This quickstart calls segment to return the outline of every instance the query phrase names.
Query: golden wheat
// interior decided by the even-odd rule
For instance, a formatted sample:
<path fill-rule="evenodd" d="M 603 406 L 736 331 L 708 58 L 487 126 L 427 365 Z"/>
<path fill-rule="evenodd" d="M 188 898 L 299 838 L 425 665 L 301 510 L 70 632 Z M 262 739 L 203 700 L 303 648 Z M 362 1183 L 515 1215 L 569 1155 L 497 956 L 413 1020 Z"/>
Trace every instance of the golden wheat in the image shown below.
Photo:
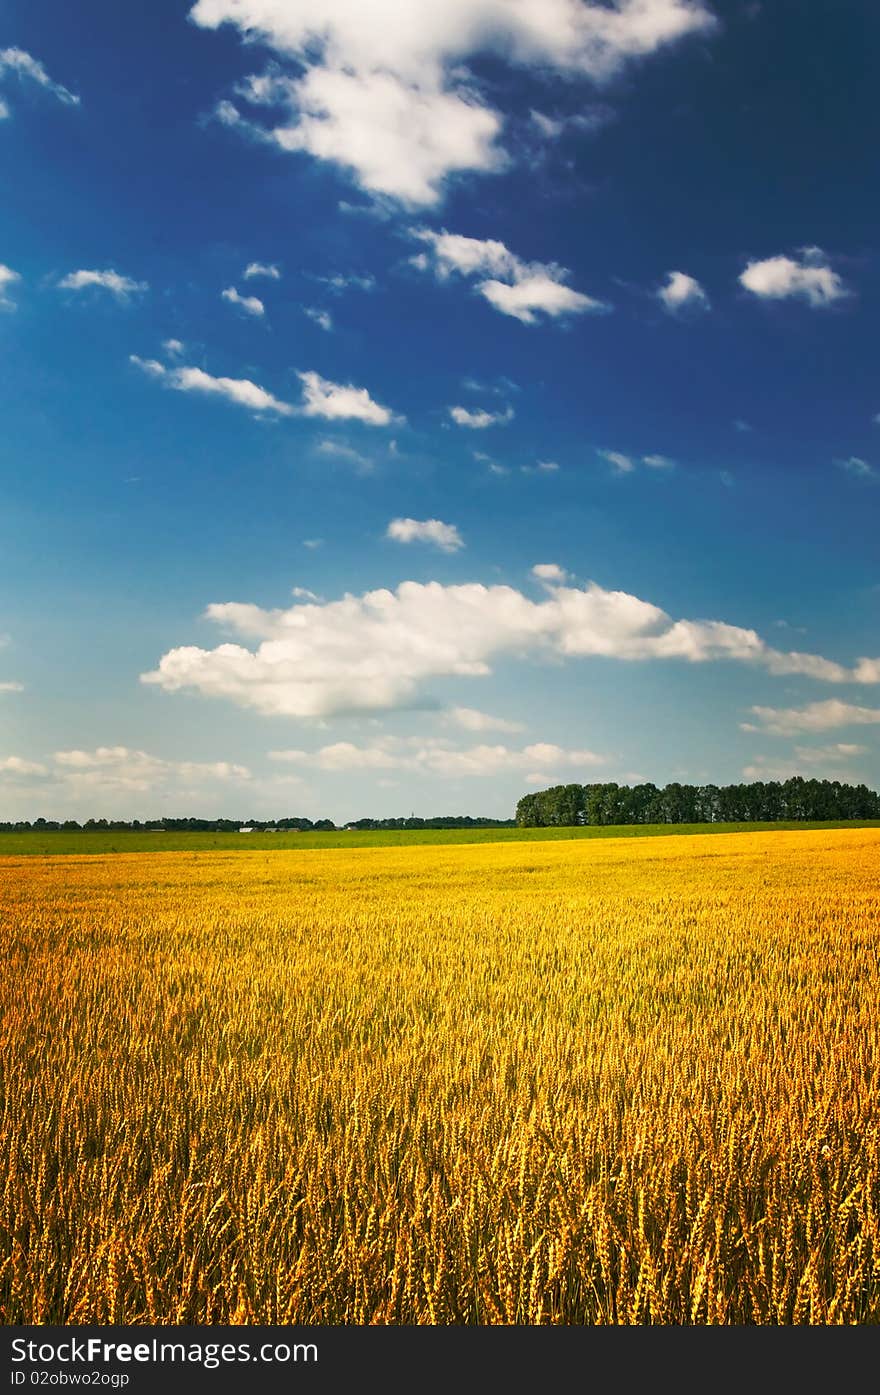
<path fill-rule="evenodd" d="M 880 901 L 877 830 L 358 850 L 3 860 L 0 866 L 2 925 L 0 1185 L 0 1314 L 6 1323 L 856 1323 L 880 1321 Z"/>

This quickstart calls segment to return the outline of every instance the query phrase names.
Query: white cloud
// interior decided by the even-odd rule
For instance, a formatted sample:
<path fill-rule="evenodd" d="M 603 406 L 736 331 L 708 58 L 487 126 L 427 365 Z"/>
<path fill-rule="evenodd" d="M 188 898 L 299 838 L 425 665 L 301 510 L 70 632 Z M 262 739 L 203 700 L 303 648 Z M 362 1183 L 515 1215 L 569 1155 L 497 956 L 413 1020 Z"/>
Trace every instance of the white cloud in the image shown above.
<path fill-rule="evenodd" d="M 179 339 L 173 338 L 169 338 L 163 342 L 162 346 L 168 356 L 174 358 L 178 357 L 185 351 L 185 345 Z"/>
<path fill-rule="evenodd" d="M 777 708 L 755 705 L 750 710 L 756 721 L 741 724 L 742 730 L 787 736 L 802 733 L 827 731 L 845 727 L 880 723 L 880 709 L 850 704 L 837 699 L 812 702 L 801 708 Z M 879 675 L 872 681 L 880 681 L 880 661 L 876 661 Z"/>
<path fill-rule="evenodd" d="M 553 473 L 558 472 L 560 468 L 558 463 L 554 461 L 546 461 L 542 460 L 537 462 L 536 466 L 537 470 L 548 473 Z"/>
<path fill-rule="evenodd" d="M 510 251 L 503 242 L 492 239 L 479 239 L 443 231 L 439 233 L 427 228 L 412 228 L 412 235 L 429 248 L 424 269 L 432 267 L 439 280 L 444 280 L 454 273 L 466 277 L 485 276 L 502 277 L 513 280 L 527 264 Z"/>
<path fill-rule="evenodd" d="M 525 262 L 499 241 L 491 239 L 484 240 L 422 228 L 413 228 L 412 235 L 426 245 L 428 250 L 411 261 L 421 270 L 432 270 L 438 280 L 444 281 L 454 274 L 468 278 L 481 277 L 475 288 L 496 310 L 529 325 L 537 324 L 541 315 L 554 319 L 574 314 L 606 312 L 610 307 L 605 303 L 576 291 L 566 284 L 571 272 L 555 263 Z"/>
<path fill-rule="evenodd" d="M 568 579 L 568 573 L 557 564 L 552 563 L 546 564 L 536 564 L 531 569 L 531 575 L 541 582 L 554 586 L 563 586 Z"/>
<path fill-rule="evenodd" d="M 15 756 L 11 756 L 4 758 L 0 758 L 0 774 L 14 777 L 21 777 L 42 776 L 47 774 L 47 767 L 43 764 Z"/>
<path fill-rule="evenodd" d="M 77 291 L 93 288 L 105 289 L 122 302 L 127 302 L 133 294 L 146 291 L 149 287 L 147 282 L 138 282 L 111 269 L 103 270 L 86 270 L 82 269 L 68 274 L 58 282 L 59 288 Z"/>
<path fill-rule="evenodd" d="M 486 777 L 508 772 L 523 772 L 539 764 L 545 767 L 582 769 L 603 763 L 604 758 L 589 750 L 573 750 L 546 743 L 538 743 L 519 750 L 502 745 L 482 745 L 456 750 L 445 743 L 426 742 L 403 750 L 400 743 L 387 739 L 371 747 L 361 747 L 349 742 L 336 742 L 313 752 L 295 749 L 272 751 L 269 757 L 275 761 L 333 772 L 394 769 L 449 778 Z"/>
<path fill-rule="evenodd" d="M 615 7 L 573 0 L 448 0 L 442 5 L 415 0 L 313 0 L 197 0 L 190 18 L 205 29 L 234 23 L 247 40 L 258 39 L 300 67 L 296 78 L 275 71 L 250 77 L 239 89 L 251 104 L 283 109 L 282 124 L 257 127 L 264 138 L 345 167 L 365 190 L 413 205 L 437 203 L 448 175 L 464 171 L 491 171 L 502 167 L 505 157 L 497 143 L 504 120 L 481 99 L 464 64 L 479 53 L 494 53 L 511 64 L 601 81 L 611 78 L 627 61 L 645 56 L 688 35 L 709 30 L 715 21 L 701 0 L 619 0 Z"/>
<path fill-rule="evenodd" d="M 0 682 L 0 694 L 19 693 L 24 691 L 24 685 L 18 681 L 10 680 Z"/>
<path fill-rule="evenodd" d="M 79 105 L 81 98 L 63 86 L 51 79 L 43 64 L 25 51 L 17 48 L 8 48 L 0 51 L 0 77 L 7 73 L 15 75 L 21 79 L 34 82 L 65 105 Z"/>
<path fill-rule="evenodd" d="M 309 550 L 315 550 L 324 545 L 324 538 L 310 538 L 303 540 L 302 545 Z"/>
<path fill-rule="evenodd" d="M 236 306 L 252 317 L 262 317 L 265 313 L 265 306 L 262 300 L 255 296 L 242 296 L 235 287 L 228 287 L 221 292 L 222 299 Z"/>
<path fill-rule="evenodd" d="M 311 307 L 303 307 L 304 314 L 325 331 L 330 332 L 333 328 L 333 322 L 331 314 L 327 310 Z"/>
<path fill-rule="evenodd" d="M 320 454 L 340 459 L 352 464 L 361 472 L 370 472 L 373 468 L 374 462 L 368 457 L 346 443 L 329 439 L 322 439 L 316 443 L 315 449 Z"/>
<path fill-rule="evenodd" d="M 397 420 L 391 410 L 375 402 L 365 388 L 358 388 L 350 384 L 341 385 L 323 378 L 316 371 L 297 373 L 303 385 L 303 415 L 331 420 L 340 419 L 355 419 L 374 426 L 385 426 Z"/>
<path fill-rule="evenodd" d="M 362 274 L 352 273 L 346 274 L 337 273 L 332 275 L 322 276 L 317 276 L 313 278 L 324 285 L 333 293 L 338 295 L 349 289 L 355 289 L 367 292 L 374 290 L 377 284 L 376 279 L 372 274 Z"/>
<path fill-rule="evenodd" d="M 877 472 L 873 465 L 861 458 L 853 456 L 846 459 L 840 459 L 835 462 L 838 467 L 860 478 L 876 478 Z"/>
<path fill-rule="evenodd" d="M 413 704 L 432 678 L 481 677 L 491 673 L 491 662 L 504 657 L 550 659 L 600 657 L 631 661 L 668 659 L 697 664 L 722 660 L 744 663 L 778 675 L 802 674 L 824 682 L 854 682 L 860 672 L 815 655 L 780 651 L 768 645 L 755 631 L 713 620 L 674 620 L 658 607 L 625 592 L 606 590 L 593 582 L 580 589 L 544 579 L 548 594 L 537 603 L 511 586 L 403 581 L 396 590 L 380 589 L 319 604 L 301 604 L 276 611 L 234 601 L 209 605 L 205 617 L 232 632 L 238 642 L 226 642 L 211 650 L 187 645 L 170 650 L 142 680 L 171 692 L 188 690 L 226 699 L 267 714 L 310 717 L 346 712 L 387 710 Z M 419 528 L 417 520 L 397 520 L 402 529 Z M 864 672 L 861 681 L 879 681 Z"/>
<path fill-rule="evenodd" d="M 709 299 L 703 287 L 695 278 L 681 271 L 669 271 L 664 285 L 657 292 L 657 297 L 668 312 L 675 313 L 683 309 L 709 309 Z"/>
<path fill-rule="evenodd" d="M 275 264 L 260 263 L 255 261 L 248 264 L 243 273 L 244 279 L 264 278 L 268 279 L 277 280 L 281 279 L 281 272 L 279 267 Z"/>
<path fill-rule="evenodd" d="M 136 355 L 129 355 L 130 361 L 148 375 L 160 381 L 173 390 L 221 396 L 232 402 L 259 413 L 273 413 L 285 416 L 292 415 L 294 409 L 251 381 L 212 376 L 198 367 L 186 366 L 167 368 L 157 360 L 145 360 Z"/>
<path fill-rule="evenodd" d="M 446 716 L 448 721 L 469 731 L 475 732 L 498 731 L 509 733 L 517 733 L 524 729 L 522 724 L 485 713 L 477 709 L 462 706 L 458 706 L 449 710 Z"/>
<path fill-rule="evenodd" d="M 760 756 L 742 769 L 743 776 L 748 779 L 766 781 L 782 781 L 815 769 L 821 778 L 838 779 L 844 782 L 852 782 L 855 777 L 847 763 L 859 756 L 866 754 L 868 747 L 846 743 L 835 743 L 824 747 L 795 746 L 793 756 L 780 758 Z"/>
<path fill-rule="evenodd" d="M 636 458 L 618 451 L 604 450 L 598 450 L 597 454 L 611 465 L 618 475 L 630 474 L 635 472 L 639 463 L 652 470 L 661 471 L 667 471 L 675 469 L 675 462 L 664 455 L 655 453 Z"/>
<path fill-rule="evenodd" d="M 436 204 L 441 196 L 443 182 L 451 173 L 467 171 L 491 172 L 505 163 L 494 143 L 502 127 L 499 116 L 481 104 L 474 90 L 462 89 L 450 92 L 415 87 L 390 72 L 363 73 L 314 66 L 301 78 L 289 82 L 289 108 L 299 114 L 292 124 L 273 131 L 276 142 L 286 151 L 302 151 L 348 168 L 363 188 L 413 206 Z"/>
<path fill-rule="evenodd" d="M 541 313 L 551 318 L 587 312 L 604 312 L 608 308 L 604 303 L 574 290 L 562 282 L 560 268 L 540 268 L 511 284 L 495 280 L 484 281 L 478 288 L 480 292 L 496 310 L 529 325 L 538 324 Z"/>
<path fill-rule="evenodd" d="M 784 299 L 798 297 L 805 299 L 813 308 L 826 307 L 850 294 L 841 278 L 827 263 L 824 252 L 817 248 L 804 248 L 801 252 L 799 261 L 783 255 L 749 263 L 738 279 L 744 288 L 762 299 Z"/>
<path fill-rule="evenodd" d="M 409 518 L 396 518 L 389 523 L 386 532 L 386 537 L 402 543 L 423 542 L 432 544 L 446 552 L 453 552 L 464 547 L 464 543 L 456 527 L 436 519 L 425 520 L 421 521 Z"/>
<path fill-rule="evenodd" d="M 496 425 L 508 424 L 514 417 L 514 411 L 510 406 L 503 411 L 494 413 L 481 409 L 471 410 L 459 405 L 448 407 L 449 414 L 457 425 L 468 428 L 480 430 Z"/>
<path fill-rule="evenodd" d="M 0 99 L 0 121 L 8 119 L 11 115 L 11 113 L 8 105 L 4 100 Z"/>
<path fill-rule="evenodd" d="M 172 761 L 151 755 L 141 750 L 117 746 L 97 748 L 90 751 L 76 749 L 56 752 L 54 758 L 57 773 L 66 784 L 85 789 L 144 791 L 165 785 L 170 781 L 229 780 L 249 780 L 251 771 L 245 766 L 224 761 L 214 762 Z"/>
<path fill-rule="evenodd" d="M 611 465 L 617 474 L 625 474 L 632 473 L 636 468 L 633 459 L 629 456 L 620 452 L 607 450 L 600 450 L 596 453 Z"/>
<path fill-rule="evenodd" d="M 21 279 L 20 275 L 9 267 L 0 263 L 0 308 L 5 309 L 15 309 L 14 302 L 8 297 L 7 290 Z"/>

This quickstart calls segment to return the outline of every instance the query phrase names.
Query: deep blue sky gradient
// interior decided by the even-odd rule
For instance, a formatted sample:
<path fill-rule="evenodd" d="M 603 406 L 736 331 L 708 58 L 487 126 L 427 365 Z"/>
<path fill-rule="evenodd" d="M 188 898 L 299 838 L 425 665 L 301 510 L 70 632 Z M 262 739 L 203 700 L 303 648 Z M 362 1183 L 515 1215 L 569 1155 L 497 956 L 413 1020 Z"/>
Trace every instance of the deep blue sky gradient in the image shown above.
<path fill-rule="evenodd" d="M 196 29 L 179 0 L 140 5 L 8 1 L 0 10 L 0 47 L 22 47 L 83 101 L 76 110 L 9 76 L 0 85 L 13 114 L 0 125 L 4 196 L 0 261 L 21 274 L 0 317 L 0 552 L 2 571 L 0 676 L 26 688 L 0 697 L 0 754 L 46 763 L 56 750 L 122 745 L 170 760 L 238 761 L 254 770 L 249 787 L 208 785 L 191 795 L 97 790 L 87 797 L 35 782 L 0 786 L 0 814 L 307 813 L 314 817 L 463 811 L 509 815 L 523 775 L 464 780 L 309 773 L 301 787 L 276 786 L 268 750 L 438 731 L 435 715 L 421 710 L 328 719 L 326 728 L 142 686 L 137 679 L 175 645 L 220 642 L 201 614 L 208 602 L 236 600 L 283 607 L 297 584 L 328 598 L 407 580 L 506 582 L 533 595 L 530 566 L 554 560 L 578 578 L 642 597 L 678 615 L 753 627 L 770 643 L 849 662 L 879 652 L 878 475 L 859 478 L 834 463 L 855 456 L 879 470 L 877 51 L 880 14 L 867 0 L 713 4 L 721 26 L 632 67 L 602 90 L 481 59 L 472 66 L 490 100 L 508 115 L 509 170 L 452 179 L 441 207 L 373 217 L 340 210 L 340 200 L 369 209 L 368 197 L 340 167 L 252 143 L 209 117 L 218 100 L 266 59 L 232 32 Z M 792 740 L 740 731 L 752 703 L 791 707 L 830 698 L 877 707 L 877 688 L 839 688 L 731 664 L 540 662 L 503 660 L 488 679 L 437 681 L 427 696 L 438 703 L 464 703 L 523 723 L 523 737 L 456 735 L 457 744 L 551 742 L 605 752 L 608 767 L 581 777 L 736 780 L 759 757 L 796 768 Z M 529 327 L 496 313 L 461 279 L 440 283 L 410 266 L 416 225 L 502 240 L 522 258 L 566 265 L 576 288 L 612 304 L 612 313 Z M 302 419 L 263 420 L 223 400 L 163 390 L 128 361 L 155 358 L 170 335 L 187 343 L 186 361 L 298 401 L 297 370 L 361 385 L 408 420 L 388 430 Z M 751 297 L 737 282 L 747 262 L 810 245 L 822 248 L 853 294 L 827 309 Z M 453 555 L 391 543 L 383 533 L 397 515 L 453 522 L 468 545 Z M 77 268 L 111 267 L 151 287 L 125 306 L 107 294 L 60 291 L 57 280 Z M 531 107 L 570 113 L 602 103 L 608 116 L 597 131 L 569 130 L 540 152 L 526 120 Z M 713 303 L 707 314 L 666 315 L 653 292 L 673 267 L 697 277 Z M 825 733 L 811 744 L 857 742 L 868 750 L 847 765 L 854 777 L 880 783 L 877 736 L 869 727 Z M 495 407 L 509 399 L 517 414 L 510 425 L 472 433 L 448 424 L 449 404 Z M 599 450 L 670 456 L 677 468 L 617 476 Z M 266 319 L 248 320 L 219 299 L 231 284 L 265 299 Z M 333 296 L 316 276 L 369 273 L 376 288 Z M 316 449 L 328 437 L 369 457 L 368 472 Z M 506 395 L 468 391 L 461 380 L 505 377 L 517 386 Z M 278 262 L 282 280 L 241 281 L 248 261 Z M 303 314 L 303 305 L 330 309 L 336 326 L 328 335 Z M 493 475 L 473 451 L 483 451 L 510 473 Z M 522 471 L 542 459 L 559 462 L 559 472 Z"/>

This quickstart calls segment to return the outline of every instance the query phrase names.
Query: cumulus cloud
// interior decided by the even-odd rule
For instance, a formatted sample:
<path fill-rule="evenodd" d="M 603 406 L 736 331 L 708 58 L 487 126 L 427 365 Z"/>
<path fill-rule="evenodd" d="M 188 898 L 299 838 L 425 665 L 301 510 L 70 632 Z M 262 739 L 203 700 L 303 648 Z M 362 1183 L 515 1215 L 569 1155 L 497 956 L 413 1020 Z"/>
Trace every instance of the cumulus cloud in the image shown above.
<path fill-rule="evenodd" d="M 531 575 L 541 582 L 550 586 L 562 586 L 568 579 L 568 573 L 557 564 L 553 563 L 535 564 L 531 569 Z"/>
<path fill-rule="evenodd" d="M 8 48 L 0 51 L 0 80 L 8 73 L 17 77 L 21 80 L 34 83 L 65 105 L 75 106 L 80 104 L 80 97 L 58 83 L 52 80 L 42 63 L 27 52 L 18 48 Z M 8 115 L 8 107 L 3 103 L 5 115 Z"/>
<path fill-rule="evenodd" d="M 365 388 L 359 388 L 350 384 L 342 385 L 323 378 L 316 371 L 297 373 L 303 385 L 303 399 L 302 414 L 309 417 L 317 417 L 329 420 L 348 419 L 360 420 L 369 426 L 384 426 L 403 419 L 395 417 L 390 409 L 375 402 Z"/>
<path fill-rule="evenodd" d="M 277 264 L 268 264 L 255 261 L 248 264 L 243 273 L 244 279 L 264 278 L 268 279 L 277 280 L 281 279 L 281 271 Z"/>
<path fill-rule="evenodd" d="M 801 298 L 814 308 L 826 307 L 847 296 L 849 292 L 840 277 L 828 264 L 825 254 L 818 248 L 812 247 L 801 250 L 799 260 L 782 255 L 750 262 L 739 278 L 740 284 L 751 293 L 762 299 L 778 299 Z"/>
<path fill-rule="evenodd" d="M 255 296 L 242 296 L 235 287 L 228 287 L 221 292 L 222 299 L 239 308 L 248 315 L 259 318 L 265 314 L 265 306 L 262 300 Z"/>
<path fill-rule="evenodd" d="M 549 743 L 537 743 L 519 750 L 502 745 L 482 744 L 463 749 L 454 749 L 444 742 L 426 742 L 404 748 L 400 742 L 387 739 L 370 747 L 362 747 L 349 742 L 336 742 L 312 752 L 296 749 L 271 751 L 270 758 L 280 762 L 332 772 L 345 772 L 363 770 L 401 770 L 449 778 L 486 777 L 511 772 L 526 772 L 539 765 L 543 768 L 587 768 L 603 763 L 603 757 L 589 750 L 566 749 Z"/>
<path fill-rule="evenodd" d="M 4 264 L 0 264 L 0 309 L 15 309 L 14 303 L 8 295 L 8 288 L 15 284 L 21 279 L 19 274 Z"/>
<path fill-rule="evenodd" d="M 768 645 L 755 631 L 715 620 L 673 619 L 660 608 L 626 592 L 607 590 L 592 582 L 581 588 L 554 582 L 545 572 L 546 597 L 536 602 L 512 586 L 405 581 L 394 590 L 384 588 L 321 603 L 298 604 L 286 609 L 267 610 L 251 603 L 225 602 L 208 605 L 206 618 L 224 627 L 235 638 L 212 649 L 184 646 L 170 650 L 142 680 L 170 692 L 190 691 L 225 699 L 266 714 L 305 717 L 412 706 L 433 678 L 487 676 L 493 661 L 506 657 L 549 659 L 614 658 L 622 661 L 675 660 L 696 664 L 723 660 L 743 663 L 779 675 L 801 674 L 823 682 L 856 682 L 859 672 L 816 655 L 781 651 Z M 402 528 L 419 527 L 418 520 L 398 520 Z M 861 681 L 879 681 L 864 670 Z"/>
<path fill-rule="evenodd" d="M 433 271 L 438 280 L 444 281 L 453 275 L 478 279 L 476 289 L 496 310 L 529 325 L 539 323 L 541 316 L 556 319 L 587 312 L 602 313 L 610 308 L 607 304 L 575 290 L 566 284 L 571 272 L 555 263 L 526 262 L 510 251 L 503 242 L 492 239 L 478 239 L 422 227 L 413 229 L 411 234 L 425 245 L 426 250 L 411 260 L 418 269 Z"/>
<path fill-rule="evenodd" d="M 666 282 L 657 290 L 657 297 L 667 311 L 674 314 L 685 309 L 708 309 L 710 304 L 708 296 L 698 280 L 682 271 L 668 271 Z"/>
<path fill-rule="evenodd" d="M 91 270 L 81 269 L 70 273 L 58 282 L 59 288 L 75 291 L 97 288 L 106 290 L 121 302 L 127 302 L 134 294 L 148 290 L 148 283 L 136 281 L 111 269 L 103 270 Z"/>
<path fill-rule="evenodd" d="M 386 531 L 386 537 L 402 543 L 423 542 L 431 544 L 446 552 L 453 552 L 465 546 L 456 526 L 434 519 L 430 519 L 421 521 L 409 518 L 397 518 L 390 521 Z"/>
<path fill-rule="evenodd" d="M 880 723 L 880 709 L 866 707 L 847 703 L 837 699 L 812 702 L 800 708 L 778 708 L 756 705 L 749 709 L 756 721 L 741 724 L 742 730 L 786 736 L 812 732 L 819 732 L 860 725 L 870 725 Z M 880 681 L 880 661 L 867 661 L 877 663 L 877 676 L 870 681 Z"/>
<path fill-rule="evenodd" d="M 284 5 L 278 0 L 198 0 L 191 11 L 191 20 L 207 30 L 234 23 L 246 40 L 259 40 L 298 68 L 290 77 L 279 69 L 250 77 L 238 90 L 248 103 L 273 109 L 266 123 L 256 126 L 260 136 L 287 150 L 302 151 L 345 168 L 366 191 L 413 205 L 436 204 L 450 175 L 461 172 L 498 170 L 506 161 L 499 143 L 504 118 L 485 103 L 465 65 L 470 58 L 490 52 L 511 64 L 601 82 L 614 76 L 626 62 L 646 56 L 691 34 L 708 31 L 715 21 L 702 0 L 618 0 L 614 6 L 578 0 L 452 0 L 440 6 L 417 0 L 309 0 Z"/>
<path fill-rule="evenodd" d="M 481 430 L 496 425 L 508 424 L 513 419 L 515 414 L 511 406 L 502 411 L 493 413 L 484 409 L 471 410 L 459 405 L 448 407 L 449 415 L 457 425 L 471 429 Z"/>
<path fill-rule="evenodd" d="M 169 338 L 164 341 L 162 346 L 166 354 L 172 358 L 176 358 L 183 354 L 186 346 L 179 339 L 173 338 Z"/>
<path fill-rule="evenodd" d="M 284 416 L 292 415 L 294 409 L 251 381 L 212 376 L 198 367 L 188 366 L 169 368 L 156 360 L 146 360 L 136 355 L 130 355 L 129 360 L 148 376 L 158 380 L 173 390 L 221 397 L 258 413 L 272 413 Z"/>

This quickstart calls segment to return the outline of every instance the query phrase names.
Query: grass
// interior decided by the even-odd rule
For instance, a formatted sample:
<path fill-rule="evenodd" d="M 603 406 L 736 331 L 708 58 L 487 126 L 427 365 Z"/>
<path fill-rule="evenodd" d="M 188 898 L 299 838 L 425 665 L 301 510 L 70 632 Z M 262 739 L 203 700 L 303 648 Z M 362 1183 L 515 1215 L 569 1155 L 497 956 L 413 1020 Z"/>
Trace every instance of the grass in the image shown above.
<path fill-rule="evenodd" d="M 880 1323 L 880 832 L 850 829 L 725 835 L 344 849 L 322 853 L 248 851 L 0 861 L 0 1320 L 7 1323 L 842 1324 Z"/>
<path fill-rule="evenodd" d="M 64 856 L 78 854 L 98 855 L 112 853 L 289 850 L 402 847 L 436 844 L 465 844 L 549 841 L 576 839 L 648 837 L 766 831 L 795 831 L 824 829 L 880 827 L 880 821 L 833 822 L 805 822 L 628 825 L 583 827 L 356 831 L 289 833 L 253 833 L 98 831 L 0 832 L 0 856 Z"/>

